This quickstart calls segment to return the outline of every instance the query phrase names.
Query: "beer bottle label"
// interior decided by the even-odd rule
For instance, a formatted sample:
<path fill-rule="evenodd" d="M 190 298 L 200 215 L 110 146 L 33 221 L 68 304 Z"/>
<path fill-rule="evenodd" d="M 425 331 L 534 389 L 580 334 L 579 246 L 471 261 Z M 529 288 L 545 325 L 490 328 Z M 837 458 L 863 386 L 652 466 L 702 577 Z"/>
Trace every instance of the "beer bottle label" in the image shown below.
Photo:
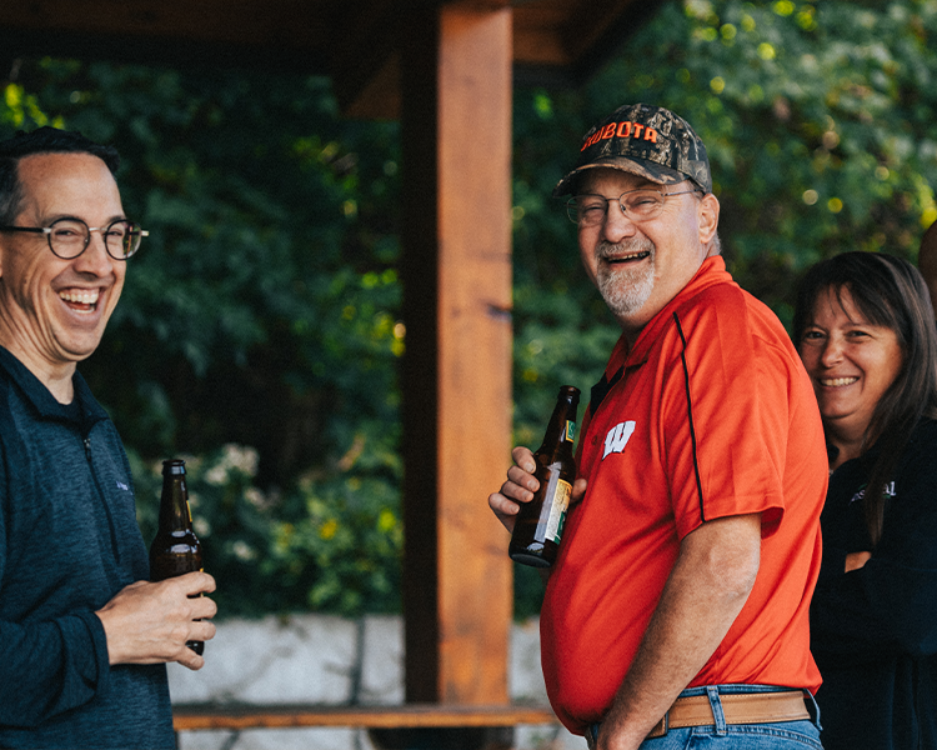
<path fill-rule="evenodd" d="M 568 442 L 573 443 L 575 439 L 576 423 L 568 420 L 566 422 L 564 438 Z"/>
<path fill-rule="evenodd" d="M 572 484 L 558 478 L 553 488 L 551 508 L 545 531 L 545 539 L 558 544 L 561 536 L 571 494 Z M 548 502 L 549 496 L 543 502 Z"/>

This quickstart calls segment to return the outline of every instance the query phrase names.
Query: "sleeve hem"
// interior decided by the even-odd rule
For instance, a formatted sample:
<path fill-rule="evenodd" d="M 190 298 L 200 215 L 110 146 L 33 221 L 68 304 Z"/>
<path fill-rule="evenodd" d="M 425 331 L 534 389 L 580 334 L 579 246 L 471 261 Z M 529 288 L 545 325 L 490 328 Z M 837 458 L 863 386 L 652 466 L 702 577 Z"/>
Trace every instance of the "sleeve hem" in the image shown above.
<path fill-rule="evenodd" d="M 106 691 L 110 683 L 110 670 L 109 655 L 107 644 L 106 634 L 102 623 L 95 613 L 91 611 L 74 613 L 84 624 L 92 643 L 93 651 L 87 652 L 86 660 L 81 666 L 81 670 L 96 686 L 96 693 L 100 694 Z"/>

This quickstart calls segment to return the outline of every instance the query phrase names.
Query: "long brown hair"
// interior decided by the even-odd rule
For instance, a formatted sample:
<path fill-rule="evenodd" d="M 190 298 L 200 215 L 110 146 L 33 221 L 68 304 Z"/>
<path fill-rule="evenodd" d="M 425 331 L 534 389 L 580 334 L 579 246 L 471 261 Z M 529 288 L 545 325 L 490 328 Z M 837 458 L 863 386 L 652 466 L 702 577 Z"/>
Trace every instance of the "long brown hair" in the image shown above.
<path fill-rule="evenodd" d="M 809 270 L 802 280 L 798 292 L 793 323 L 794 342 L 799 346 L 807 327 L 812 323 L 817 299 L 831 289 L 842 303 L 842 292 L 847 290 L 856 307 L 871 324 L 887 327 L 895 332 L 904 355 L 903 365 L 894 382 L 875 407 L 862 447 L 863 453 L 874 443 L 880 446 L 863 499 L 866 524 L 873 544 L 877 544 L 881 536 L 886 501 L 885 488 L 892 477 L 912 431 L 922 417 L 937 418 L 937 331 L 928 289 L 919 271 L 907 261 L 886 254 L 862 252 L 847 252 L 818 263 Z"/>

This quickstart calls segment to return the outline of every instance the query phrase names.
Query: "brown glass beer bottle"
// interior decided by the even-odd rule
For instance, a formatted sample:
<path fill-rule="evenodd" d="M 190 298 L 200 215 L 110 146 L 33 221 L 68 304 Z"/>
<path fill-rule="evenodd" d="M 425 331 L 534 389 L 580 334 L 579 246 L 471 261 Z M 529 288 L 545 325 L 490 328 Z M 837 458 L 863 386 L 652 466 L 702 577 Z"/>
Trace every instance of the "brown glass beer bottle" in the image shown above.
<path fill-rule="evenodd" d="M 149 551 L 151 581 L 156 582 L 202 569 L 202 553 L 201 544 L 193 530 L 186 483 L 185 461 L 178 459 L 163 461 L 163 481 L 160 505 L 158 529 Z M 186 645 L 201 656 L 204 649 L 204 641 L 189 641 Z"/>
<path fill-rule="evenodd" d="M 509 556 L 517 562 L 541 568 L 549 567 L 555 561 L 569 503 L 572 486 L 576 475 L 576 467 L 572 449 L 574 439 L 580 391 L 573 386 L 562 386 L 542 444 L 534 456 L 537 465 L 535 475 L 540 484 L 534 498 L 528 503 L 522 503 L 516 521 L 509 548 Z"/>

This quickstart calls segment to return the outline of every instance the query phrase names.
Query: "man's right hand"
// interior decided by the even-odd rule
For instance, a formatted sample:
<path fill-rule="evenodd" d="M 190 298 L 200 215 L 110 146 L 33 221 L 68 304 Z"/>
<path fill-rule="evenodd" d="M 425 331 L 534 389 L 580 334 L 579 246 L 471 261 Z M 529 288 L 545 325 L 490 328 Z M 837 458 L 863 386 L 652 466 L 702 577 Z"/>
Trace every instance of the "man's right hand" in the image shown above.
<path fill-rule="evenodd" d="M 515 463 L 507 472 L 507 479 L 502 485 L 499 492 L 491 494 L 488 499 L 489 506 L 507 530 L 512 533 L 521 503 L 530 502 L 539 486 L 539 482 L 534 475 L 536 464 L 533 454 L 527 447 L 517 446 L 512 450 L 512 457 Z M 578 478 L 574 483 L 570 501 L 571 505 L 581 500 L 585 493 L 587 482 L 584 478 Z"/>
<path fill-rule="evenodd" d="M 213 577 L 203 572 L 193 572 L 157 583 L 138 581 L 125 587 L 99 611 L 95 612 L 105 628 L 110 664 L 149 664 L 167 662 L 177 662 L 193 670 L 201 668 L 205 660 L 185 645 L 187 641 L 207 641 L 214 637 L 216 627 L 209 621 L 217 613 L 217 607 L 211 599 L 200 595 L 216 590 Z"/>

